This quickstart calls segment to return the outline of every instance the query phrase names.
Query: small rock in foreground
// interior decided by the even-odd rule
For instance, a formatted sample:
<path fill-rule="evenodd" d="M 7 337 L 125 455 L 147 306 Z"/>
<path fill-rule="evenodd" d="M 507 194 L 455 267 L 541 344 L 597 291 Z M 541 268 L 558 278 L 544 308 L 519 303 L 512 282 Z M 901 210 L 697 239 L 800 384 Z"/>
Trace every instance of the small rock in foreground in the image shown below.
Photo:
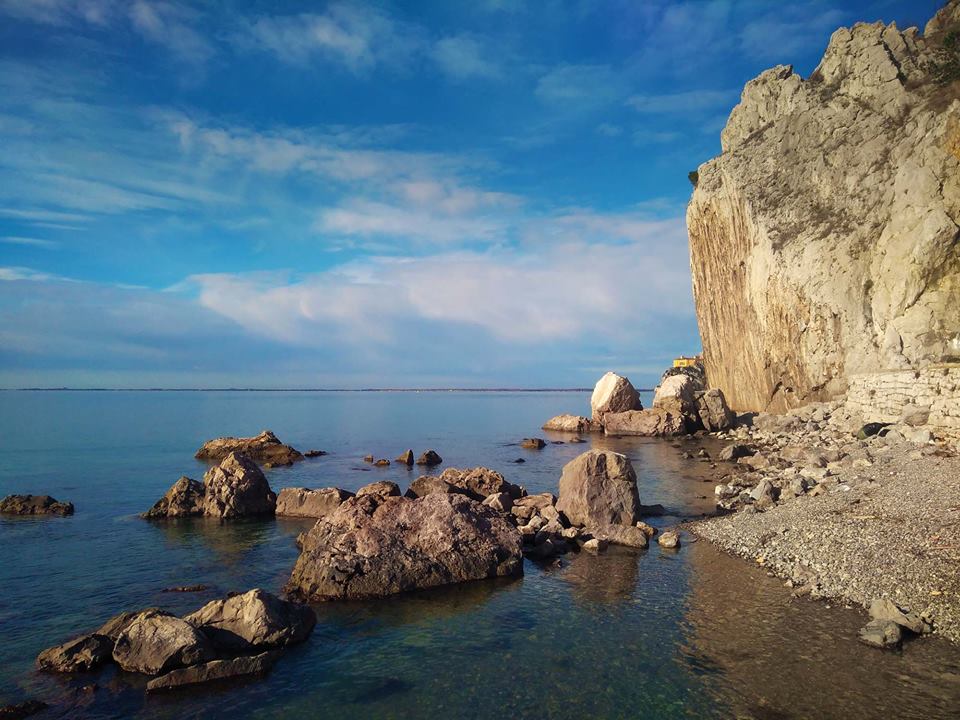
<path fill-rule="evenodd" d="M 679 547 L 680 543 L 679 532 L 667 530 L 658 536 L 658 544 L 662 547 L 670 549 Z"/>
<path fill-rule="evenodd" d="M 883 649 L 892 649 L 901 646 L 902 636 L 900 626 L 896 623 L 890 620 L 872 620 L 859 631 L 859 638 L 861 642 L 871 646 Z"/>

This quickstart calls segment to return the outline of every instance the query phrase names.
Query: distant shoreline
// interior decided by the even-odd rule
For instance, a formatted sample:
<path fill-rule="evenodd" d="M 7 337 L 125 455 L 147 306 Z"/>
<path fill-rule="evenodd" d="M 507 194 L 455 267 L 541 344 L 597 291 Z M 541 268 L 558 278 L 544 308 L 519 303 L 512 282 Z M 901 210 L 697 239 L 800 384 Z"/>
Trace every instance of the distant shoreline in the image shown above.
<path fill-rule="evenodd" d="M 365 388 L 343 389 L 317 388 L 237 388 L 233 387 L 219 388 L 109 388 L 105 387 L 87 388 L 58 387 L 54 388 L 35 387 L 0 389 L 0 392 L 286 392 L 345 393 L 422 393 L 457 392 L 488 393 L 505 393 L 512 392 L 535 393 L 568 392 L 592 392 L 592 388 Z M 652 392 L 652 389 L 639 388 L 638 392 Z"/>

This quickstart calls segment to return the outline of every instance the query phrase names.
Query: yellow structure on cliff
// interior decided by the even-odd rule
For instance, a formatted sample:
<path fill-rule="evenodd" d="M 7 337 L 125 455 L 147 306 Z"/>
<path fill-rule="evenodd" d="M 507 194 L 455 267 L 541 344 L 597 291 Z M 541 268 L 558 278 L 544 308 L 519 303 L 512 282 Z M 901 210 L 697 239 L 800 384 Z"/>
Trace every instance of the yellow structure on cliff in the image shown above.
<path fill-rule="evenodd" d="M 693 357 L 688 357 L 681 355 L 681 356 L 673 360 L 673 368 L 692 367 L 702 362 L 702 356 L 698 355 Z"/>

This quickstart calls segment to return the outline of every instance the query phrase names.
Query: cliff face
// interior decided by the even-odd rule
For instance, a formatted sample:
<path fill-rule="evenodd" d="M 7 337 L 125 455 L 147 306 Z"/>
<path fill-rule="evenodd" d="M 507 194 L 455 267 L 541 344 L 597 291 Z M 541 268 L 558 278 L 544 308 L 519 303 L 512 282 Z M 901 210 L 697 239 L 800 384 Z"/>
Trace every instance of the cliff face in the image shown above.
<path fill-rule="evenodd" d="M 835 32 L 817 70 L 805 80 L 787 66 L 774 67 L 748 83 L 722 134 L 722 154 L 699 168 L 697 185 L 687 211 L 694 293 L 709 385 L 721 387 L 734 409 L 780 411 L 842 393 L 856 374 L 926 367 L 960 354 L 960 82 L 937 84 L 931 64 L 943 60 L 943 40 L 960 22 L 960 0 L 951 0 L 921 34 L 915 27 L 901 32 L 894 25 L 862 24 Z"/>

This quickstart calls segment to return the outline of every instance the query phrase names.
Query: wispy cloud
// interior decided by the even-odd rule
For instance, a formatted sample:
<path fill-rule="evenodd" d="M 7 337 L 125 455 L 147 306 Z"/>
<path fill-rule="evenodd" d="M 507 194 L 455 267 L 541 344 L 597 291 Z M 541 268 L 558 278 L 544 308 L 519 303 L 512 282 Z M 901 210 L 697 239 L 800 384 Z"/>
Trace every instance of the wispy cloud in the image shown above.
<path fill-rule="evenodd" d="M 434 58 L 441 70 L 451 78 L 462 81 L 476 78 L 487 79 L 499 77 L 501 73 L 501 67 L 492 54 L 477 37 L 462 34 L 456 36 L 446 37 L 437 41 L 432 52 Z"/>
<path fill-rule="evenodd" d="M 48 249 L 53 249 L 59 247 L 59 243 L 51 240 L 31 237 L 15 236 L 0 236 L 0 243 L 11 245 L 15 245 L 39 248 Z"/>
<path fill-rule="evenodd" d="M 626 104 L 641 114 L 665 114 L 698 113 L 727 105 L 732 108 L 736 102 L 739 94 L 738 90 L 693 90 L 666 94 L 637 94 L 630 97 Z"/>
<path fill-rule="evenodd" d="M 573 106 L 580 108 L 604 105 L 623 96 L 625 89 L 625 77 L 612 66 L 601 64 L 582 65 L 574 64 L 564 64 L 550 70 L 541 76 L 537 82 L 535 92 L 540 99 L 552 104 Z"/>

